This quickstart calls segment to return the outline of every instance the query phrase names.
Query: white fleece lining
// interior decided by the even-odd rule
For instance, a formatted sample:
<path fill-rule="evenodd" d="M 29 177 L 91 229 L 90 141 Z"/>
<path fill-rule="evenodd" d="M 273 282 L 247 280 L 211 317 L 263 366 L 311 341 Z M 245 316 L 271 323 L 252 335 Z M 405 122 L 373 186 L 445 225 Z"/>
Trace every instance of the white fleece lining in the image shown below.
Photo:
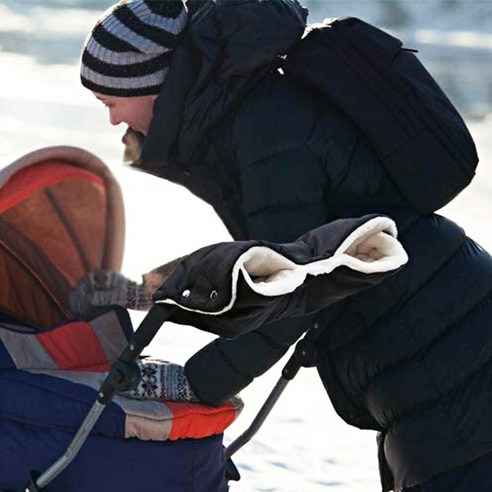
<path fill-rule="evenodd" d="M 396 239 L 397 232 L 395 223 L 387 217 L 377 217 L 365 223 L 349 235 L 330 258 L 302 265 L 298 265 L 270 248 L 264 246 L 252 247 L 240 256 L 233 267 L 232 276 L 232 295 L 229 304 L 219 311 L 203 311 L 189 308 L 170 299 L 159 300 L 158 302 L 176 305 L 186 310 L 209 315 L 219 315 L 228 311 L 233 307 L 237 297 L 237 283 L 240 270 L 251 290 L 264 296 L 278 296 L 291 293 L 305 281 L 307 275 L 315 276 L 330 273 L 338 267 L 345 266 L 355 271 L 367 274 L 386 272 L 397 269 L 408 262 L 408 257 L 402 246 Z"/>

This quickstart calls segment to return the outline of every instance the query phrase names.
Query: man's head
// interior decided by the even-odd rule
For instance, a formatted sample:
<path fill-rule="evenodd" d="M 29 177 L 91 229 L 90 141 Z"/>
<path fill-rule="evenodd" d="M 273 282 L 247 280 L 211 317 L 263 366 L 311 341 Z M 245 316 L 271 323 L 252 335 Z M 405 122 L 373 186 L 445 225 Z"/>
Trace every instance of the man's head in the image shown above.
<path fill-rule="evenodd" d="M 110 118 L 112 125 L 124 122 L 138 131 L 146 133 L 150 120 L 142 125 L 142 118 L 148 119 L 149 112 L 168 72 L 173 51 L 187 23 L 188 16 L 182 0 L 122 0 L 106 11 L 86 38 L 81 56 L 81 82 L 110 108 Z"/>
<path fill-rule="evenodd" d="M 93 91 L 94 96 L 98 99 L 108 108 L 109 114 L 109 120 L 112 125 L 118 125 L 123 122 L 130 128 L 135 131 L 147 135 L 153 115 L 153 110 L 154 102 L 157 97 L 156 95 L 152 95 L 125 97 L 110 96 Z"/>

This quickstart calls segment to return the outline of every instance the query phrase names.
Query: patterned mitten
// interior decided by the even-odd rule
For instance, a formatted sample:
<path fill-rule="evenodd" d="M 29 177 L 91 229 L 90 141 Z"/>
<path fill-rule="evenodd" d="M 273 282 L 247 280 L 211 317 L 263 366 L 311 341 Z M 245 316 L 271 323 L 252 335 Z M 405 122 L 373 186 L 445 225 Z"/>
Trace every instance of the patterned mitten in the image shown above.
<path fill-rule="evenodd" d="M 75 315 L 85 315 L 89 314 L 99 307 L 118 305 L 129 309 L 140 310 L 147 310 L 152 306 L 151 293 L 146 290 L 144 286 L 126 278 L 118 272 L 100 271 L 90 273 L 81 279 L 77 284 L 69 299 L 70 308 Z"/>
<path fill-rule="evenodd" d="M 123 396 L 130 398 L 142 400 L 158 400 L 180 402 L 199 402 L 191 388 L 186 377 L 182 366 L 162 360 L 146 358 L 137 363 L 140 369 L 141 377 L 138 387 L 134 390 L 120 393 Z"/>

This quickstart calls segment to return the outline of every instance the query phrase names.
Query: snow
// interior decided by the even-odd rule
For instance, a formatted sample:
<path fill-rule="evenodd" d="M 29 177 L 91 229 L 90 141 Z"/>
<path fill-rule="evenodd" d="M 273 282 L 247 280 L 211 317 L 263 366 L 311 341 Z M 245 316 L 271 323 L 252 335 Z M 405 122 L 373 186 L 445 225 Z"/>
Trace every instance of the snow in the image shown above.
<path fill-rule="evenodd" d="M 136 280 L 143 273 L 158 265 L 208 244 L 231 239 L 211 208 L 180 187 L 121 166 L 123 128 L 109 126 L 105 110 L 78 82 L 77 60 L 84 37 L 101 11 L 112 3 L 107 1 L 4 0 L 0 6 L 0 149 L 1 165 L 7 165 L 16 157 L 38 148 L 51 145 L 76 145 L 93 152 L 105 161 L 121 182 L 126 206 L 127 232 L 123 272 Z M 243 478 L 230 489 L 234 492 L 258 491 L 315 492 L 326 490 L 358 492 L 379 490 L 375 438 L 374 432 L 358 430 L 347 425 L 336 415 L 314 369 L 303 369 L 289 385 L 257 436 L 234 456 Z M 407 2 L 401 1 L 399 5 L 407 11 L 409 20 L 402 28 L 408 38 L 417 43 L 438 77 L 457 99 L 477 144 L 481 160 L 474 183 L 441 212 L 463 226 L 467 233 L 487 249 L 492 250 L 492 171 L 489 163 L 492 158 L 492 142 L 489 137 L 492 130 L 492 44 L 490 24 L 492 1 L 453 2 L 459 6 L 445 15 L 440 1 Z M 146 352 L 181 363 L 214 337 L 191 328 L 167 323 Z M 226 444 L 238 436 L 249 424 L 275 383 L 286 358 L 241 393 L 247 408 L 226 433 Z M 327 2 L 315 12 L 318 17 L 348 14 L 364 17 L 387 7 L 379 2 L 346 2 L 345 12 L 340 12 L 340 2 Z M 142 316 L 135 312 L 133 316 L 137 325 Z"/>

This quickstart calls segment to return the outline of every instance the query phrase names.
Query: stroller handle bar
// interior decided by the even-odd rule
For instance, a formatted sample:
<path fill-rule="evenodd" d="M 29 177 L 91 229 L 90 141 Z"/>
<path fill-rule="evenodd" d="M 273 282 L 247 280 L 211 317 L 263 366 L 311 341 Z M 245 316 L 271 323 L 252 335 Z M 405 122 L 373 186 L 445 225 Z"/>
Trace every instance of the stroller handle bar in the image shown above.
<path fill-rule="evenodd" d="M 287 385 L 297 374 L 301 367 L 315 367 L 318 356 L 317 349 L 313 342 L 315 335 L 309 330 L 302 339 L 298 341 L 292 354 L 282 370 L 282 373 L 275 386 L 269 395 L 251 424 L 242 434 L 226 447 L 225 451 L 225 455 L 228 460 L 240 449 L 251 440 L 261 427 L 285 389 Z M 320 325 L 316 325 L 316 330 L 319 326 Z"/>
<path fill-rule="evenodd" d="M 164 322 L 169 319 L 176 307 L 163 304 L 154 304 L 145 317 L 134 334 L 133 338 L 117 360 L 113 363 L 109 372 L 98 392 L 97 398 L 73 439 L 64 454 L 56 461 L 42 474 L 31 472 L 31 483 L 25 492 L 43 492 L 48 484 L 71 463 L 81 448 L 105 407 L 111 400 L 116 392 L 130 389 L 136 386 L 140 378 L 140 373 L 136 361 L 145 347 L 152 341 Z"/>

